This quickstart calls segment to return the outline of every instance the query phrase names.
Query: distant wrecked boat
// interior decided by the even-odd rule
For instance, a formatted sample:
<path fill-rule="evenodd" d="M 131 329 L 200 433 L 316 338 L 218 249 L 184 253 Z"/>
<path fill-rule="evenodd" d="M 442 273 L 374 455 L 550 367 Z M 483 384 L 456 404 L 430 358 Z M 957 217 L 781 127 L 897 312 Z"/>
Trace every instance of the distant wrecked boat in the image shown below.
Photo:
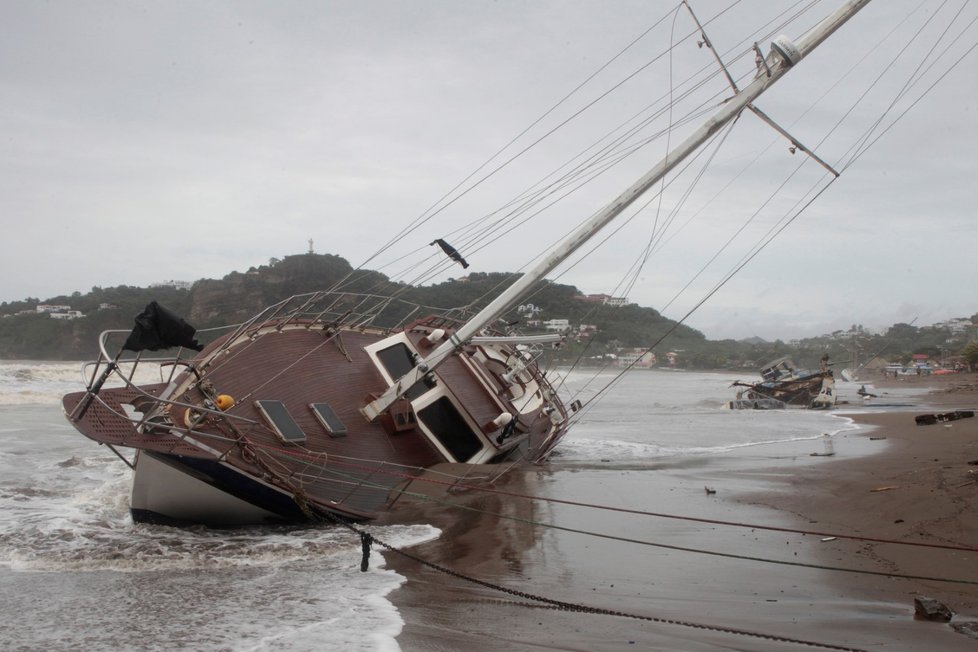
<path fill-rule="evenodd" d="M 788 357 L 782 357 L 767 364 L 761 370 L 762 381 L 754 383 L 736 381 L 731 386 L 744 387 L 737 394 L 737 398 L 727 403 L 729 409 L 776 409 L 790 407 L 800 407 L 812 409 L 827 409 L 833 407 L 836 401 L 835 380 L 832 372 L 829 368 L 828 356 L 822 356 L 819 370 L 815 371 L 797 368 Z"/>

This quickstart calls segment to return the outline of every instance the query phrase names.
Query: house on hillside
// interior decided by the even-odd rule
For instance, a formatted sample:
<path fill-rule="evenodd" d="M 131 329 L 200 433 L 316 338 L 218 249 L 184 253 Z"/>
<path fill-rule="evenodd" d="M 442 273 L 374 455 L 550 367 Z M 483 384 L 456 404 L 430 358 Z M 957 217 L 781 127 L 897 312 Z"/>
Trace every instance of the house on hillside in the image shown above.
<path fill-rule="evenodd" d="M 616 363 L 619 368 L 651 368 L 656 364 L 657 360 L 656 356 L 653 352 L 643 348 L 630 348 L 628 349 L 619 349 L 616 353 Z"/>
<path fill-rule="evenodd" d="M 167 287 L 182 290 L 190 290 L 192 285 L 191 282 L 175 280 L 168 280 L 150 284 L 149 288 L 163 288 Z"/>
<path fill-rule="evenodd" d="M 36 313 L 58 313 L 72 310 L 71 309 L 71 306 L 66 305 L 48 304 L 38 304 L 36 307 Z"/>
<path fill-rule="evenodd" d="M 84 317 L 83 312 L 76 310 L 65 310 L 67 311 L 51 312 L 49 314 L 50 318 L 54 319 L 65 320 L 69 320 L 76 319 Z"/>
<path fill-rule="evenodd" d="M 568 319 L 552 319 L 541 322 L 547 331 L 562 332 L 569 330 L 570 326 Z"/>
<path fill-rule="evenodd" d="M 578 295 L 576 298 L 587 303 L 592 303 L 612 306 L 613 307 L 619 307 L 628 305 L 628 301 L 627 297 L 615 297 L 605 294 L 590 294 L 588 295 Z"/>

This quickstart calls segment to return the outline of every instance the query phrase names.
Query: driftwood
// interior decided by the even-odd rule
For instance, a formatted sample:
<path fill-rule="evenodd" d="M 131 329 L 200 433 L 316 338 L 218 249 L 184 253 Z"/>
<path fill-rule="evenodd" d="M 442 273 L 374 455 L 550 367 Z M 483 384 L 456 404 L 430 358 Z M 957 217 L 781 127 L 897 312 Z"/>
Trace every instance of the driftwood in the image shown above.
<path fill-rule="evenodd" d="M 974 417 L 975 413 L 973 410 L 958 410 L 952 412 L 933 414 L 916 415 L 915 419 L 916 425 L 931 425 L 942 422 L 955 421 L 961 419 Z"/>

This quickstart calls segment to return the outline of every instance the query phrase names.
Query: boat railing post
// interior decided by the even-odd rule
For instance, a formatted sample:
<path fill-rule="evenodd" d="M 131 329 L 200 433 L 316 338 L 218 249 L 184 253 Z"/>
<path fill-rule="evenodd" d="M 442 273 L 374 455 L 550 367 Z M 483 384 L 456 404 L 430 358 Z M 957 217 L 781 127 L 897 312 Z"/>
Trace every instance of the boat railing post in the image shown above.
<path fill-rule="evenodd" d="M 84 417 L 95 398 L 108 378 L 117 368 L 117 361 L 122 352 L 120 351 L 116 358 L 107 363 L 106 367 L 99 378 L 91 385 L 85 395 L 68 416 L 69 420 L 76 421 Z"/>

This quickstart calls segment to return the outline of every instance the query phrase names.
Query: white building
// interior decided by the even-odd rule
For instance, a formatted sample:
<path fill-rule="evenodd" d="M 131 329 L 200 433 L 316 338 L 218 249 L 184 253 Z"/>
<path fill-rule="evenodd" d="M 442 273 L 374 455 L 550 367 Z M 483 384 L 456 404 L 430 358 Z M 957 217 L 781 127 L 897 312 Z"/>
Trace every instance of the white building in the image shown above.
<path fill-rule="evenodd" d="M 188 290 L 192 287 L 192 282 L 173 280 L 164 281 L 150 284 L 149 288 L 156 288 L 171 287 L 177 289 Z"/>
<path fill-rule="evenodd" d="M 552 319 L 541 322 L 545 329 L 551 331 L 562 332 L 570 329 L 569 319 Z"/>
<path fill-rule="evenodd" d="M 655 354 L 647 349 L 637 348 L 619 349 L 616 355 L 616 365 L 620 368 L 649 368 L 653 366 L 658 362 Z"/>
<path fill-rule="evenodd" d="M 935 324 L 935 327 L 944 327 L 951 331 L 952 334 L 961 334 L 967 332 L 973 325 L 970 319 L 952 319 L 945 322 Z"/>
<path fill-rule="evenodd" d="M 64 311 L 54 312 L 49 313 L 50 317 L 53 319 L 69 320 L 84 317 L 84 316 L 80 311 L 76 310 L 68 310 Z"/>
<path fill-rule="evenodd" d="M 581 295 L 577 297 L 580 300 L 590 303 L 597 303 L 614 307 L 619 307 L 628 305 L 628 297 L 615 297 L 605 294 L 591 294 L 589 295 Z"/>
<path fill-rule="evenodd" d="M 36 313 L 59 313 L 64 312 L 71 311 L 71 306 L 66 305 L 44 304 L 38 304 L 36 307 Z"/>

